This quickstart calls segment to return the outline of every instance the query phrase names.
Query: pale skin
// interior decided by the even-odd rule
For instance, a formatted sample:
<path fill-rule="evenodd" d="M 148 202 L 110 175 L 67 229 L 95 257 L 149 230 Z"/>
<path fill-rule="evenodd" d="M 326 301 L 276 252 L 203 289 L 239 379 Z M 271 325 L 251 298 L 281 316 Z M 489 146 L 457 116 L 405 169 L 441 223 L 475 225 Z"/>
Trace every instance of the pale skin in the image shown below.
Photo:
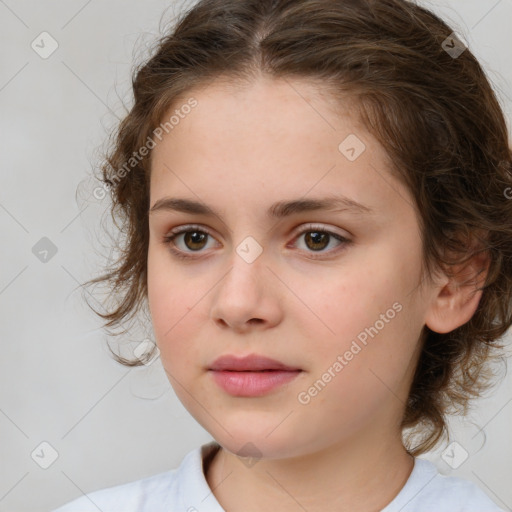
<path fill-rule="evenodd" d="M 174 390 L 191 414 L 222 447 L 204 475 L 218 502 L 227 512 L 298 511 L 377 512 L 398 494 L 413 469 L 413 459 L 403 446 L 399 426 L 419 353 L 418 342 L 424 326 L 445 334 L 470 320 L 482 295 L 441 273 L 434 282 L 421 279 L 421 237 L 410 191 L 389 174 L 387 153 L 347 110 L 344 115 L 310 82 L 260 79 L 238 90 L 214 83 L 185 97 L 194 97 L 199 104 L 152 150 L 150 206 L 165 197 L 190 199 L 212 207 L 219 216 L 159 210 L 149 214 L 148 297 L 154 331 L 162 362 Z M 233 397 L 217 386 L 206 369 L 218 356 L 260 354 L 304 370 L 294 380 L 262 397 Z M 365 328 L 371 327 L 397 301 L 403 307 L 306 406 L 296 398 L 326 372 Z M 274 220 L 266 216 L 267 209 L 276 201 L 319 198 L 341 194 L 372 209 L 371 215 L 355 211 L 309 211 Z M 188 261 L 177 258 L 163 241 L 171 229 L 192 224 L 208 234 L 201 244 L 181 234 L 174 240 L 176 249 L 192 257 Z M 367 148 L 355 161 L 349 161 L 337 147 L 349 134 L 355 134 Z M 264 251 L 250 264 L 235 249 L 250 235 Z M 237 453 L 248 442 L 255 446 L 260 457 L 254 465 L 246 465 Z M 346 238 L 349 243 L 339 241 L 331 235 L 316 247 L 306 236 L 320 229 Z"/>

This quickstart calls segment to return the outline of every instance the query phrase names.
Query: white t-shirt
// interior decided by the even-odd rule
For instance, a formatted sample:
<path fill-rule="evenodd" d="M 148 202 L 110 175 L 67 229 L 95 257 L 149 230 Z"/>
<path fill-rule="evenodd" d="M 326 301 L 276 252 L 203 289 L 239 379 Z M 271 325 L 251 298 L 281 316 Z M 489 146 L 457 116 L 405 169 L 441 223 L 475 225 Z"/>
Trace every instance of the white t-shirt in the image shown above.
<path fill-rule="evenodd" d="M 220 446 L 213 441 L 188 452 L 178 468 L 135 481 L 89 493 L 62 506 L 52 512 L 225 512 L 212 493 L 203 473 L 203 461 L 205 457 L 212 456 Z M 480 488 L 470 481 L 456 477 L 441 475 L 433 463 L 424 459 L 415 458 L 414 467 L 405 485 L 394 499 L 380 512 L 504 512 Z"/>

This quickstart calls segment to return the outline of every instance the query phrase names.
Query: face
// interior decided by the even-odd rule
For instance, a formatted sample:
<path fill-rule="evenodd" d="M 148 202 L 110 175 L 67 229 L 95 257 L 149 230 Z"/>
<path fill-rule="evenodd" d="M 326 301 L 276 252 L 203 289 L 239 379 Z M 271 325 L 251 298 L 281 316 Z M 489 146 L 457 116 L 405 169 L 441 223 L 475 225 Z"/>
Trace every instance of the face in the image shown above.
<path fill-rule="evenodd" d="M 262 80 L 236 90 L 217 83 L 189 94 L 198 102 L 153 149 L 150 191 L 150 237 L 148 251 L 148 300 L 155 336 L 163 364 L 175 393 L 192 415 L 225 449 L 235 453 L 252 445 L 260 456 L 272 458 L 306 455 L 352 439 L 363 434 L 395 437 L 418 355 L 418 340 L 425 322 L 429 293 L 420 286 L 421 238 L 412 198 L 406 189 L 391 176 L 385 151 L 348 110 L 339 109 L 311 83 Z M 260 355 L 301 371 L 233 373 L 209 371 L 217 357 Z M 271 206 L 284 201 L 349 198 L 367 209 L 340 202 L 323 209 L 286 208 L 274 217 Z M 184 208 L 173 209 L 166 199 L 184 199 L 205 205 L 215 213 L 195 213 Z M 219 382 L 223 381 L 233 384 L 228 392 Z M 278 385 L 267 387 L 271 379 Z"/>

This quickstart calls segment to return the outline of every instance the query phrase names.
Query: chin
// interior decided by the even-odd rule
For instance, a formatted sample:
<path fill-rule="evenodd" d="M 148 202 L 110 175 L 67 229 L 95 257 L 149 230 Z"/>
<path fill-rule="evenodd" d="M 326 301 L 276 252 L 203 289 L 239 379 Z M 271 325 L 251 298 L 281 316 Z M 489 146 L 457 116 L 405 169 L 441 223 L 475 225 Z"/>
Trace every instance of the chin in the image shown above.
<path fill-rule="evenodd" d="M 278 459 L 292 457 L 299 454 L 294 452 L 300 444 L 298 439 L 288 435 L 284 429 L 279 437 L 274 431 L 269 437 L 268 434 L 272 429 L 265 428 L 260 430 L 245 428 L 242 424 L 239 429 L 234 429 L 231 425 L 228 429 L 231 434 L 231 436 L 223 430 L 209 431 L 212 436 L 226 451 L 243 458 L 259 459 L 263 458 L 268 459 Z"/>

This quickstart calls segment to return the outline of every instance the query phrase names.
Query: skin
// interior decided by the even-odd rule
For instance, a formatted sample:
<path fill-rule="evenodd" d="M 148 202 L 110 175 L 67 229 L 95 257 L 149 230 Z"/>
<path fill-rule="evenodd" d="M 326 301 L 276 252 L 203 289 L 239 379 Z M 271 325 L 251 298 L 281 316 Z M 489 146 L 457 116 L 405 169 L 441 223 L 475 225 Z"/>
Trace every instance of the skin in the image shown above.
<path fill-rule="evenodd" d="M 421 279 L 421 239 L 416 211 L 409 191 L 390 175 L 387 153 L 349 111 L 350 100 L 342 110 L 313 83 L 262 78 L 236 89 L 216 81 L 204 89 L 189 92 L 199 103 L 152 151 L 150 206 L 163 197 L 184 197 L 207 204 L 219 212 L 219 217 L 157 210 L 149 215 L 148 301 L 160 357 L 175 392 L 190 413 L 222 447 L 206 471 L 206 479 L 220 505 L 229 512 L 320 510 L 362 512 L 379 511 L 397 495 L 412 471 L 413 459 L 403 447 L 399 425 L 419 354 L 419 339 L 425 325 L 438 332 L 449 332 L 472 318 L 482 292 L 473 293 L 441 273 L 435 283 Z M 261 397 L 233 397 L 217 386 L 207 368 L 220 354 L 263 354 L 303 370 L 294 380 Z M 297 214 L 285 219 L 268 219 L 264 213 L 274 201 L 325 196 L 342 193 L 374 210 L 373 214 L 322 211 Z M 374 325 L 396 302 L 403 308 L 377 333 L 320 392 L 305 405 L 296 398 L 324 374 L 364 329 Z M 201 245 L 181 235 L 174 242 L 193 259 L 179 260 L 164 241 L 172 228 L 196 223 L 212 234 Z M 310 222 L 351 241 L 342 245 L 332 236 L 316 249 L 302 232 Z M 354 133 L 367 148 L 353 163 L 338 150 L 339 143 Z M 248 235 L 254 238 L 264 251 L 250 264 L 237 254 L 236 249 Z M 241 454 L 255 457 L 250 464 L 236 452 L 250 442 Z"/>

